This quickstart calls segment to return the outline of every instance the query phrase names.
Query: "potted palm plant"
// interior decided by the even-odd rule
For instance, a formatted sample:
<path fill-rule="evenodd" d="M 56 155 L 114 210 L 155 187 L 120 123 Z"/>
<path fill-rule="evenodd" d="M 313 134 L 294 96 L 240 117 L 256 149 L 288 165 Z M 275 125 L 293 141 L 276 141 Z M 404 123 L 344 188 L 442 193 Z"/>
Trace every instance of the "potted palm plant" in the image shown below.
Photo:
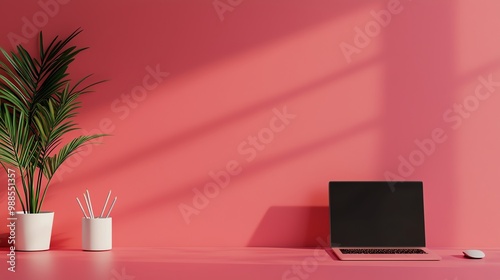
<path fill-rule="evenodd" d="M 78 29 L 64 39 L 60 39 L 56 36 L 48 45 L 44 45 L 42 32 L 39 32 L 37 54 L 33 57 L 21 44 L 10 53 L 1 48 L 0 67 L 0 162 L 10 178 L 15 178 L 15 191 L 22 211 L 14 211 L 10 213 L 16 224 L 16 250 L 27 251 L 49 250 L 54 213 L 42 211 L 42 204 L 53 177 L 58 168 L 82 146 L 91 143 L 105 134 L 84 135 L 68 140 L 68 133 L 78 129 L 74 120 L 80 106 L 79 97 L 84 94 L 90 92 L 92 87 L 101 82 L 87 83 L 89 75 L 73 83 L 66 71 L 77 55 L 86 49 L 68 45 L 82 30 Z"/>

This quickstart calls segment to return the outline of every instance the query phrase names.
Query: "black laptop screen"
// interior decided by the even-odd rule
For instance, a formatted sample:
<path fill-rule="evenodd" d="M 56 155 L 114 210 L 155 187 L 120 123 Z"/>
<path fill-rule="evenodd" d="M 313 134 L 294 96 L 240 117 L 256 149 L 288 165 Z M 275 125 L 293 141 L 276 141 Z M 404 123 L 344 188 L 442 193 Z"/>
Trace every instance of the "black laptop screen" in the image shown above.
<path fill-rule="evenodd" d="M 423 191 L 422 182 L 411 181 L 397 182 L 351 181 L 331 181 L 329 185 L 329 193 L 331 240 L 332 247 L 425 247 L 425 242 Z"/>

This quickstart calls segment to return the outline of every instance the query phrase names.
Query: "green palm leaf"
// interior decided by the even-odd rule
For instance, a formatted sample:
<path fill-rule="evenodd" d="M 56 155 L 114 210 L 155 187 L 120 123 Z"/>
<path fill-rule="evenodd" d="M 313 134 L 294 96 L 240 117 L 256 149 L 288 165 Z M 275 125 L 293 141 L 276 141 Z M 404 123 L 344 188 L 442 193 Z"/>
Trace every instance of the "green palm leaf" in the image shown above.
<path fill-rule="evenodd" d="M 0 48 L 0 53 L 5 58 L 0 60 L 0 161 L 3 167 L 12 166 L 19 169 L 23 188 L 22 193 L 16 189 L 18 197 L 25 212 L 36 213 L 40 211 L 49 183 L 60 166 L 70 157 L 76 153 L 85 145 L 94 143 L 96 139 L 107 135 L 102 134 L 78 136 L 63 146 L 64 136 L 78 128 L 74 120 L 81 105 L 78 100 L 81 95 L 90 92 L 92 87 L 104 81 L 83 85 L 90 75 L 79 80 L 72 86 L 69 78 L 68 69 L 79 53 L 86 49 L 68 45 L 82 30 L 78 29 L 62 40 L 56 37 L 45 47 L 41 31 L 39 37 L 39 49 L 35 58 L 21 45 L 16 47 L 16 52 L 8 52 Z"/>
<path fill-rule="evenodd" d="M 19 112 L 14 108 L 10 108 L 5 103 L 0 110 L 1 114 L 0 125 L 0 152 L 2 161 L 21 168 L 27 168 L 34 157 L 34 155 L 38 150 L 37 143 L 34 136 L 30 132 L 29 126 L 27 126 L 26 117 L 23 113 Z"/>
<path fill-rule="evenodd" d="M 53 156 L 47 157 L 46 156 L 44 164 L 45 166 L 44 170 L 46 173 L 46 178 L 51 179 L 57 170 L 68 158 L 76 153 L 82 147 L 87 144 L 92 140 L 106 136 L 106 134 L 95 134 L 97 135 L 79 136 L 77 137 L 65 145 L 60 149 L 58 153 Z M 97 144 L 94 141 L 93 144 Z"/>

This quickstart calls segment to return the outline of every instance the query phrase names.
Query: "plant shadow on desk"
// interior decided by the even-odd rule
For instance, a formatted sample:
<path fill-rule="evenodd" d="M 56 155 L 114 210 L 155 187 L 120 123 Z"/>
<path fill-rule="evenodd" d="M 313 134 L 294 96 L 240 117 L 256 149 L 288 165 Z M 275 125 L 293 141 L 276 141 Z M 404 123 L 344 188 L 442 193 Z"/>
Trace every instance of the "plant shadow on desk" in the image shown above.
<path fill-rule="evenodd" d="M 325 247 L 329 239 L 329 210 L 328 206 L 273 206 L 268 209 L 261 221 L 257 227 L 248 244 L 249 247 L 280 247 L 291 248 L 314 247 Z"/>
<path fill-rule="evenodd" d="M 57 249 L 64 248 L 66 242 L 67 242 L 72 239 L 69 237 L 65 237 L 61 234 L 52 234 L 51 238 L 50 249 Z M 10 248 L 11 244 L 8 244 L 8 239 L 10 235 L 9 233 L 0 233 L 0 251 L 6 251 Z"/>
<path fill-rule="evenodd" d="M 10 246 L 8 243 L 8 239 L 10 234 L 8 233 L 0 233 L 0 251 L 7 251 Z"/>

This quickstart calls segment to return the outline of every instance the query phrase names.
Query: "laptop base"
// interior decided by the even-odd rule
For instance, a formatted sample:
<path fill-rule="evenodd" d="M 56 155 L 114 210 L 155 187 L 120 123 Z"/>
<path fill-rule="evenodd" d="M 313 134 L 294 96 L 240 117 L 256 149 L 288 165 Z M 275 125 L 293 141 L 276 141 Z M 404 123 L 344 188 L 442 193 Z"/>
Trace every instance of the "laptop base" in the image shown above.
<path fill-rule="evenodd" d="M 437 261 L 441 260 L 441 257 L 426 248 L 407 248 L 410 249 L 420 249 L 426 252 L 425 254 L 345 254 L 341 252 L 341 249 L 360 249 L 358 248 L 332 248 L 333 252 L 340 260 L 345 261 Z M 379 249 L 391 249 L 383 247 Z M 368 248 L 371 249 L 378 249 L 376 248 Z M 401 249 L 399 248 L 392 248 L 395 249 Z"/>

